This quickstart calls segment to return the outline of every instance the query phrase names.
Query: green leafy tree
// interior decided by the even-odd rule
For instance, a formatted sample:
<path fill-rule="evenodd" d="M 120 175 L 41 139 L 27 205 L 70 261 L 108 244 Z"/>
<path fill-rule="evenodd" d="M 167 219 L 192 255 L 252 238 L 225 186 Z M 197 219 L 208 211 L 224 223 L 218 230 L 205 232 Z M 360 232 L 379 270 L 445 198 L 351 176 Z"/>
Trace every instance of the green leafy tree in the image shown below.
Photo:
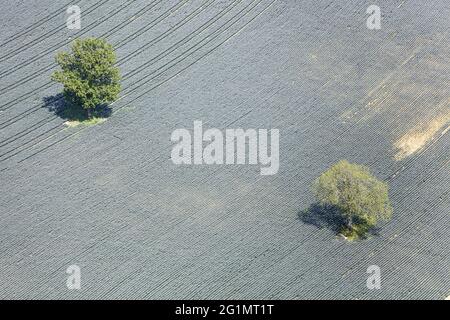
<path fill-rule="evenodd" d="M 352 164 L 345 160 L 342 160 L 323 173 L 315 182 L 313 189 L 317 200 L 323 205 L 338 208 L 334 211 L 346 222 L 342 229 L 343 234 L 350 237 L 361 237 L 365 235 L 370 228 L 376 225 L 379 220 L 387 220 L 391 218 L 392 214 L 392 209 L 388 195 L 388 185 L 379 180 L 371 174 L 368 168 L 357 164 Z"/>
<path fill-rule="evenodd" d="M 71 49 L 71 53 L 62 52 L 57 54 L 56 61 L 62 69 L 53 73 L 52 79 L 63 84 L 65 100 L 73 107 L 80 107 L 86 111 L 88 118 L 90 118 L 94 110 L 99 106 L 108 104 L 116 100 L 121 90 L 119 69 L 114 66 L 116 62 L 116 56 L 113 47 L 104 40 L 95 38 L 89 38 L 85 39 L 78 39 L 73 42 Z"/>

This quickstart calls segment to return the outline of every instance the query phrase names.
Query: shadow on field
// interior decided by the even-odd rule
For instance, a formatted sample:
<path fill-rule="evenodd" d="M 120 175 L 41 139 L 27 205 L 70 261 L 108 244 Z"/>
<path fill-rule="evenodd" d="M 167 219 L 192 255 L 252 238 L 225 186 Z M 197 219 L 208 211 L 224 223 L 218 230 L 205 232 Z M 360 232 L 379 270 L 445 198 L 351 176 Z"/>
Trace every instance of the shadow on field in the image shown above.
<path fill-rule="evenodd" d="M 308 208 L 299 212 L 298 215 L 299 218 L 303 223 L 315 226 L 319 229 L 327 228 L 337 234 L 341 233 L 345 228 L 346 224 L 344 219 L 340 213 L 338 208 L 333 206 L 328 206 L 322 205 L 318 203 L 314 203 Z M 380 228 L 376 227 L 373 227 L 368 230 L 368 234 L 378 236 Z"/>
<path fill-rule="evenodd" d="M 298 215 L 301 221 L 306 224 L 310 224 L 320 229 L 325 228 L 329 229 L 336 233 L 340 232 L 345 223 L 344 219 L 340 216 L 338 208 L 330 206 L 326 206 L 316 203 L 314 203 L 308 208 L 299 212 Z"/>
<path fill-rule="evenodd" d="M 61 93 L 56 95 L 43 98 L 44 108 L 46 108 L 53 113 L 63 119 L 69 121 L 79 121 L 81 122 L 89 119 L 87 111 L 80 106 L 74 105 L 66 101 L 63 94 Z M 108 118 L 112 114 L 112 110 L 109 106 L 105 105 L 101 105 L 91 112 L 91 116 L 97 118 Z"/>

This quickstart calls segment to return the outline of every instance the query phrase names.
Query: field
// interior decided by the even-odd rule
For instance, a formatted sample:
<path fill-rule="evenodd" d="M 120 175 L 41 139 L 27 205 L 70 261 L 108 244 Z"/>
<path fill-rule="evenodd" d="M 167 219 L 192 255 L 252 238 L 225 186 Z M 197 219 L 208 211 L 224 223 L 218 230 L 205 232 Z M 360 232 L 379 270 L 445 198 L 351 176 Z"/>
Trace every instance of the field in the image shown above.
<path fill-rule="evenodd" d="M 82 12 L 82 29 L 69 31 L 65 25 L 67 1 L 36 0 L 17 3 L 1 0 L 0 69 L 0 298 L 89 299 L 139 298 L 150 299 L 443 299 L 450 295 L 450 8 L 449 0 L 421 1 L 304 0 L 162 0 L 142 1 L 111 0 L 79 1 Z M 366 165 L 380 178 L 389 183 L 394 213 L 392 220 L 381 226 L 379 234 L 362 241 L 347 242 L 316 222 L 302 220 L 298 214 L 314 202 L 310 184 L 321 172 L 342 158 Z M 111 106 L 113 112 L 103 123 L 72 126 L 54 112 L 62 88 L 49 79 L 56 67 L 54 53 L 67 49 L 74 37 L 106 37 L 116 48 L 123 80 L 122 97 Z M 171 163 L 171 133 L 177 128 L 192 128 L 194 120 L 201 120 L 207 128 L 276 128 L 280 130 L 280 169 L 277 175 L 261 176 L 257 165 L 214 165 L 178 166 Z M 381 30 L 368 30 L 366 8 L 377 1 L 383 12 Z M 66 267 L 76 264 L 82 269 L 82 290 L 67 290 Z M 381 266 L 381 290 L 368 290 L 366 269 L 371 265 Z"/>

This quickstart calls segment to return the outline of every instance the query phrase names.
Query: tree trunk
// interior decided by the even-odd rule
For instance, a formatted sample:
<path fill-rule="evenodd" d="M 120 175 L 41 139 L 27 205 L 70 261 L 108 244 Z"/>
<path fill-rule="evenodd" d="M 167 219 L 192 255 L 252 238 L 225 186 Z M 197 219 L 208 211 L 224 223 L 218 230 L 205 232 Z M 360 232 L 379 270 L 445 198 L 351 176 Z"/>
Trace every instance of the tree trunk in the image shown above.
<path fill-rule="evenodd" d="M 352 225 L 353 221 L 351 220 L 353 220 L 351 216 L 350 215 L 347 219 L 347 226 L 350 230 L 352 229 Z"/>

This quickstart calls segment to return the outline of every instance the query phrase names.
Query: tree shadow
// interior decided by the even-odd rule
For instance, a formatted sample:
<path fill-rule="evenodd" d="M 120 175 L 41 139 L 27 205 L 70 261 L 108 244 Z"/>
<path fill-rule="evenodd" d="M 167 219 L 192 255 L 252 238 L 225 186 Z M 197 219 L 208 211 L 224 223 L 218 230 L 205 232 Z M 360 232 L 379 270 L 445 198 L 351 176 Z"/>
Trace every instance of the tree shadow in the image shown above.
<path fill-rule="evenodd" d="M 43 98 L 44 108 L 46 108 L 62 119 L 69 121 L 77 121 L 82 122 L 90 119 L 87 111 L 80 106 L 72 104 L 66 100 L 63 93 L 56 94 L 58 95 L 48 96 Z M 107 104 L 98 106 L 93 110 L 91 112 L 91 118 L 108 118 L 112 114 L 112 110 Z"/>
<path fill-rule="evenodd" d="M 325 228 L 330 230 L 337 234 L 341 234 L 346 228 L 346 222 L 341 213 L 339 208 L 335 207 L 336 206 L 323 205 L 319 203 L 313 203 L 311 206 L 304 210 L 298 211 L 298 216 L 301 221 L 306 224 L 312 225 L 319 229 Z M 376 236 L 379 235 L 380 227 L 373 226 L 368 229 L 366 234 L 361 236 L 362 239 L 367 238 L 368 235 L 372 235 Z M 354 221 L 355 225 L 361 222 L 359 221 Z"/>
<path fill-rule="evenodd" d="M 338 208 L 332 206 L 328 206 L 322 205 L 318 203 L 313 203 L 308 209 L 302 210 L 298 213 L 300 220 L 306 224 L 312 225 L 320 229 L 326 228 L 336 233 L 339 233 L 345 225 L 344 219 L 340 216 Z"/>

